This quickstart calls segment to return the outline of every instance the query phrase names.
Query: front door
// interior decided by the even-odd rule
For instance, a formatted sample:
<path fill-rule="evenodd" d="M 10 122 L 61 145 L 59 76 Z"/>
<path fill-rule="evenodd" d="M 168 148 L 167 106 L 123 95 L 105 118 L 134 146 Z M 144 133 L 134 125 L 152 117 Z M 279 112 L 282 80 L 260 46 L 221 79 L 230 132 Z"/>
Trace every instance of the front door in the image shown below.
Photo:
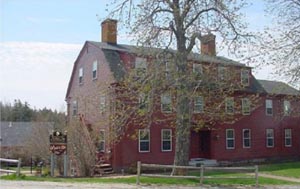
<path fill-rule="evenodd" d="M 210 158 L 210 148 L 211 144 L 210 142 L 211 136 L 211 132 L 209 131 L 200 131 L 199 136 L 200 134 L 199 147 L 200 147 L 199 152 L 201 158 Z"/>

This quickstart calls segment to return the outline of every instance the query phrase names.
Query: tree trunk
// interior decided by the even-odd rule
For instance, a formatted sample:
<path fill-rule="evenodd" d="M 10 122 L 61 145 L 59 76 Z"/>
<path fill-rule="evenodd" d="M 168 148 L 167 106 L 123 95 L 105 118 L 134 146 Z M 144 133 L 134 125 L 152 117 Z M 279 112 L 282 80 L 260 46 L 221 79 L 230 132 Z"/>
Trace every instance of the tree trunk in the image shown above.
<path fill-rule="evenodd" d="M 177 65 L 179 65 L 178 71 L 179 73 L 177 89 L 177 104 L 176 121 L 177 119 L 176 126 L 176 138 L 175 157 L 174 161 L 175 165 L 185 166 L 188 165 L 189 160 L 190 144 L 190 132 L 191 126 L 190 122 L 191 118 L 190 107 L 190 100 L 189 96 L 190 90 L 190 84 L 188 76 L 187 58 L 181 54 L 177 60 L 179 61 Z M 183 175 L 187 171 L 180 169 L 175 170 L 175 174 Z"/>

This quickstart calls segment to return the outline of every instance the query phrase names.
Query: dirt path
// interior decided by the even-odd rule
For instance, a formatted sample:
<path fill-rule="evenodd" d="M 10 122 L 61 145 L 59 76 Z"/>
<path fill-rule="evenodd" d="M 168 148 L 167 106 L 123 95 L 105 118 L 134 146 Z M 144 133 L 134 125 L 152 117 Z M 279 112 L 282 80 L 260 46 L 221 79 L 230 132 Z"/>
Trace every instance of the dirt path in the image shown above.
<path fill-rule="evenodd" d="M 287 177 L 280 176 L 267 174 L 261 173 L 259 173 L 259 176 L 262 177 L 270 178 L 275 179 L 287 181 L 300 183 L 300 179 L 297 178 Z"/>

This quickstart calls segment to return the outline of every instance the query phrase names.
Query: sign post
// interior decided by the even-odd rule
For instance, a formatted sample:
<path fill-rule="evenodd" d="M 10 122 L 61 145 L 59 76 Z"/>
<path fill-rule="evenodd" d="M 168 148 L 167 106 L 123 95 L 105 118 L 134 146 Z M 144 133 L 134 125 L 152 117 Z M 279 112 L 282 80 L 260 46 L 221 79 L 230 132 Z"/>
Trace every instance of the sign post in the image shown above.
<path fill-rule="evenodd" d="M 67 154 L 67 132 L 63 133 L 59 131 L 53 131 L 53 132 L 49 137 L 50 142 L 50 146 L 49 148 L 52 153 L 51 156 L 51 176 L 54 176 L 54 168 L 55 166 L 54 159 L 55 154 L 57 156 L 64 154 L 64 176 L 67 176 L 67 159 L 68 161 Z"/>

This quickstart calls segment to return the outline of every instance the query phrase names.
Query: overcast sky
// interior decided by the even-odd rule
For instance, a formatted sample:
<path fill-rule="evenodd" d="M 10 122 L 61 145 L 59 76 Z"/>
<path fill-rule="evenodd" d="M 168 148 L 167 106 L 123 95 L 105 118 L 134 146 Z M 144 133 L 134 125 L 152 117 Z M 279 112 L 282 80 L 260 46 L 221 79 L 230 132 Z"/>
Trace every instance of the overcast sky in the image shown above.
<path fill-rule="evenodd" d="M 55 109 L 61 111 L 65 111 L 65 104 L 64 100 L 74 61 L 86 40 L 96 41 L 100 41 L 100 24 L 98 20 L 106 17 L 106 5 L 109 0 L 0 0 L 0 31 L 1 35 L 0 54 L 0 100 L 6 102 L 11 102 L 15 99 L 28 102 L 32 108 L 39 109 L 45 107 Z M 260 29 L 270 21 L 263 14 L 264 5 L 261 0 L 258 0 L 246 10 L 246 17 L 252 31 Z M 272 79 L 270 68 L 260 69 L 255 71 L 255 76 L 260 79 Z M 128 43 L 126 37 L 121 37 L 117 42 L 124 43 Z M 121 30 L 119 36 L 125 36 L 125 32 Z"/>

